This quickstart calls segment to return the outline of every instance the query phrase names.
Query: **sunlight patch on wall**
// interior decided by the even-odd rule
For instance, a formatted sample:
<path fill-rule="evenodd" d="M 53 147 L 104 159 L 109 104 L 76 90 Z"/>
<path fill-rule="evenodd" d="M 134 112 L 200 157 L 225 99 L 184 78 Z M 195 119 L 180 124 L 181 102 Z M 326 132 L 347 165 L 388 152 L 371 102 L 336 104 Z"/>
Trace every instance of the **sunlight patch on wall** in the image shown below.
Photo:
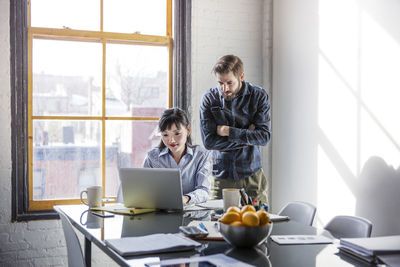
<path fill-rule="evenodd" d="M 334 70 L 338 72 L 339 78 L 343 80 L 348 86 L 351 91 L 356 91 L 358 84 L 358 80 L 357 76 L 358 72 L 358 30 L 358 9 L 355 0 L 340 0 L 336 1 L 326 0 L 321 0 L 319 3 L 319 29 L 318 33 L 319 39 L 319 46 L 321 54 L 325 56 L 328 62 L 333 66 Z"/>
<path fill-rule="evenodd" d="M 331 143 L 334 151 L 340 155 L 342 161 L 346 164 L 348 169 L 355 175 L 357 174 L 357 140 L 358 136 L 357 127 L 357 100 L 356 96 L 359 84 L 358 74 L 359 70 L 358 39 L 358 11 L 356 1 L 341 0 L 335 1 L 321 0 L 319 3 L 319 45 L 320 49 L 319 53 L 318 88 L 318 124 L 324 134 Z"/>
<path fill-rule="evenodd" d="M 392 35 L 383 28 L 367 13 L 363 13 L 362 18 L 363 23 L 362 28 L 362 47 L 361 60 L 362 70 L 360 75 L 361 81 L 362 112 L 361 115 L 361 167 L 372 156 L 378 156 L 382 158 L 389 164 L 397 168 L 400 162 L 400 125 L 399 121 L 400 111 L 400 77 L 399 73 L 400 67 L 400 40 L 395 40 Z"/>
<path fill-rule="evenodd" d="M 356 199 L 346 183 L 343 180 L 340 174 L 330 160 L 323 149 L 318 145 L 318 185 L 317 192 L 318 206 L 324 208 L 318 210 L 318 216 L 324 226 L 332 218 L 332 214 L 354 214 L 355 210 Z"/>
<path fill-rule="evenodd" d="M 333 152 L 339 154 L 341 161 L 345 162 L 347 168 L 355 175 L 357 174 L 357 102 L 352 93 L 343 81 L 343 77 L 339 76 L 325 58 L 321 55 L 319 58 L 319 80 L 318 103 L 318 123 L 322 131 L 330 142 L 329 146 L 332 147 Z"/>

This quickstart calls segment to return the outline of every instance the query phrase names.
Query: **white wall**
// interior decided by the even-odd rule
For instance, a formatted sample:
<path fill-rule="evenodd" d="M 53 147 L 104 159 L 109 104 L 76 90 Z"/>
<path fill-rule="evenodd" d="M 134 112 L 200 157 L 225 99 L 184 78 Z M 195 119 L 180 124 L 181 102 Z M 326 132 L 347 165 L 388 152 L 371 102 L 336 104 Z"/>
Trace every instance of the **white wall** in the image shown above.
<path fill-rule="evenodd" d="M 282 0 L 274 2 L 273 40 L 273 86 L 274 90 L 273 107 L 273 189 L 272 198 L 275 211 L 291 200 L 309 201 L 317 206 L 318 223 L 324 225 L 333 215 L 344 214 L 364 216 L 374 223 L 373 235 L 399 234 L 400 202 L 400 126 L 398 122 L 400 91 L 400 82 L 398 72 L 400 68 L 400 16 L 400 3 L 394 0 L 385 1 L 373 0 L 362 1 L 352 0 L 329 1 L 325 0 L 311 0 L 299 1 Z"/>

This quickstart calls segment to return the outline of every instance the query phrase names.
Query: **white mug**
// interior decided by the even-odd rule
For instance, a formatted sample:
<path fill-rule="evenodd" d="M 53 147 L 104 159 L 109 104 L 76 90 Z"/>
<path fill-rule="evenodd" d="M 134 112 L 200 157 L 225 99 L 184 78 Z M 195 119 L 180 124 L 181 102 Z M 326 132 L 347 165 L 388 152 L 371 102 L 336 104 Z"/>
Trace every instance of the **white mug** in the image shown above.
<path fill-rule="evenodd" d="M 80 194 L 80 198 L 82 203 L 88 206 L 89 206 L 89 208 L 97 207 L 101 207 L 102 205 L 102 187 L 100 186 L 90 186 L 92 187 L 88 187 L 87 190 L 83 190 Z M 84 201 L 83 196 L 84 193 L 86 193 L 87 197 L 87 202 Z"/>
<path fill-rule="evenodd" d="M 233 188 L 226 188 L 222 190 L 223 200 L 224 207 L 224 211 L 226 211 L 229 207 L 234 206 L 239 207 L 240 203 L 240 194 L 239 189 Z"/>
<path fill-rule="evenodd" d="M 103 218 L 100 217 L 93 214 L 87 210 L 81 214 L 80 221 L 80 223 L 90 229 L 95 229 L 102 228 L 103 226 Z M 87 221 L 83 222 L 83 218 L 85 213 L 87 214 L 86 220 Z"/>

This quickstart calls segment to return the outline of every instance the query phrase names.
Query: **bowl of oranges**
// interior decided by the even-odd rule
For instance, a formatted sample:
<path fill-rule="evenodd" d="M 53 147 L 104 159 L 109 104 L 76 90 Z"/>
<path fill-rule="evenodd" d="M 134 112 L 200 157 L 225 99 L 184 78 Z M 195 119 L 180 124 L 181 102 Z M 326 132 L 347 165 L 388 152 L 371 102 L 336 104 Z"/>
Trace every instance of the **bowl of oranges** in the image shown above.
<path fill-rule="evenodd" d="M 219 230 L 224 239 L 230 244 L 236 247 L 253 247 L 258 245 L 266 240 L 270 234 L 272 229 L 272 223 L 267 212 L 263 209 L 257 211 L 252 205 L 247 205 L 240 208 L 233 206 L 228 208 L 221 218 L 219 220 Z"/>

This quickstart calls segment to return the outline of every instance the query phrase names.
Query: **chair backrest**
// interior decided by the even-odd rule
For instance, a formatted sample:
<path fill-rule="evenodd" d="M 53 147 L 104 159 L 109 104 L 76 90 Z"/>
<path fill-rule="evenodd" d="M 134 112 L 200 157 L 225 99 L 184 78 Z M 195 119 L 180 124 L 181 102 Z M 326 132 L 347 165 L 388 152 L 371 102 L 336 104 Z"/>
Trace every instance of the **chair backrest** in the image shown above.
<path fill-rule="evenodd" d="M 85 262 L 80 243 L 78 238 L 69 220 L 63 212 L 59 210 L 57 210 L 58 215 L 59 214 L 62 224 L 67 247 L 68 259 L 68 266 L 71 267 L 85 267 Z"/>
<path fill-rule="evenodd" d="M 309 203 L 297 201 L 293 201 L 295 202 L 290 202 L 287 204 L 279 211 L 278 215 L 282 215 L 289 216 L 291 220 L 307 225 L 312 225 L 315 215 L 316 211 L 316 207 Z"/>
<path fill-rule="evenodd" d="M 353 238 L 370 237 L 372 229 L 372 223 L 368 220 L 364 218 L 360 217 L 352 216 L 336 216 L 323 228 L 329 231 L 334 237 L 338 239 L 343 238 Z"/>

